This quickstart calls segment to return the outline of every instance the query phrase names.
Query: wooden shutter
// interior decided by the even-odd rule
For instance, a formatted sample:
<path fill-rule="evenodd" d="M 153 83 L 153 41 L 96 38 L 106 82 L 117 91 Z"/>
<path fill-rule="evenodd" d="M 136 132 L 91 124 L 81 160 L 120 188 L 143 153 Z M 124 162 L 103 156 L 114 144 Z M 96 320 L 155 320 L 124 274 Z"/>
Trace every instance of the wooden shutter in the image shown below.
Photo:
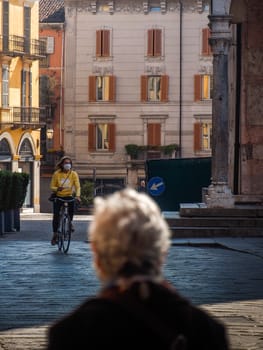
<path fill-rule="evenodd" d="M 161 91 L 161 102 L 167 102 L 168 100 L 168 92 L 169 80 L 169 76 L 165 75 L 161 76 L 161 87 L 160 85 Z"/>
<path fill-rule="evenodd" d="M 9 2 L 3 1 L 2 4 L 3 8 L 2 9 L 3 13 L 2 17 L 3 25 L 2 23 L 3 33 L 3 50 L 5 51 L 9 49 Z"/>
<path fill-rule="evenodd" d="M 101 57 L 102 55 L 102 32 L 101 30 L 97 30 L 96 33 L 96 57 Z"/>
<path fill-rule="evenodd" d="M 202 55 L 211 55 L 211 48 L 209 44 L 209 40 L 210 36 L 211 33 L 209 28 L 206 28 L 202 29 Z"/>
<path fill-rule="evenodd" d="M 148 78 L 146 75 L 142 75 L 141 78 L 141 102 L 147 102 L 148 98 L 147 90 Z"/>
<path fill-rule="evenodd" d="M 201 99 L 202 84 L 201 75 L 195 75 L 194 78 L 194 101 L 200 101 Z"/>
<path fill-rule="evenodd" d="M 22 107 L 26 107 L 27 105 L 26 106 L 27 100 L 26 98 L 27 94 L 27 89 L 26 80 L 27 74 L 25 70 L 22 70 L 21 73 L 21 105 Z"/>
<path fill-rule="evenodd" d="M 7 65 L 3 65 L 2 68 L 2 106 L 5 107 L 9 106 L 9 70 Z"/>
<path fill-rule="evenodd" d="M 154 47 L 153 56 L 161 56 L 162 54 L 162 30 L 160 29 L 155 29 L 154 32 L 154 43 L 153 41 Z"/>
<path fill-rule="evenodd" d="M 97 30 L 96 33 L 96 57 L 109 57 L 110 55 L 110 30 Z"/>
<path fill-rule="evenodd" d="M 199 122 L 198 122 L 194 124 L 194 151 L 197 152 L 202 150 L 202 124 Z"/>
<path fill-rule="evenodd" d="M 160 146 L 161 144 L 161 124 L 159 123 L 149 123 L 147 126 L 147 144 L 150 146 Z"/>
<path fill-rule="evenodd" d="M 109 101 L 114 102 L 116 98 L 116 77 L 114 76 L 109 76 Z"/>
<path fill-rule="evenodd" d="M 32 107 L 32 73 L 30 70 L 28 73 L 28 106 Z"/>
<path fill-rule="evenodd" d="M 116 127 L 114 123 L 110 123 L 108 124 L 109 140 L 109 151 L 111 152 L 115 152 L 116 144 Z"/>
<path fill-rule="evenodd" d="M 94 123 L 90 123 L 88 126 L 88 151 L 91 152 L 95 151 L 96 149 L 96 124 Z"/>
<path fill-rule="evenodd" d="M 31 8 L 26 6 L 24 8 L 24 41 L 25 49 L 26 53 L 30 53 L 30 49 L 31 33 Z"/>
<path fill-rule="evenodd" d="M 91 102 L 95 102 L 96 100 L 96 76 L 89 76 L 89 101 Z"/>
<path fill-rule="evenodd" d="M 109 57 L 110 55 L 110 31 L 108 30 L 103 30 L 102 33 L 102 56 L 105 57 Z"/>
<path fill-rule="evenodd" d="M 155 30 L 151 29 L 149 31 L 148 29 L 147 38 L 147 56 L 153 56 L 153 49 L 154 49 L 153 45 L 154 39 L 153 41 L 154 35 L 154 31 Z"/>

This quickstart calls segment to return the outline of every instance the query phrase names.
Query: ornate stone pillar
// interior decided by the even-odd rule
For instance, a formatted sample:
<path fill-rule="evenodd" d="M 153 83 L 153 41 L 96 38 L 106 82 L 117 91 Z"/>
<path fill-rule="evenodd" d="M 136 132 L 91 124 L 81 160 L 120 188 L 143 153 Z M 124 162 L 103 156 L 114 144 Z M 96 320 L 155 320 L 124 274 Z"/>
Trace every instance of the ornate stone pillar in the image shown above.
<path fill-rule="evenodd" d="M 205 200 L 208 207 L 228 208 L 234 206 L 234 201 L 229 185 L 228 187 L 229 159 L 229 141 L 228 122 L 229 118 L 228 103 L 228 59 L 229 47 L 232 38 L 230 28 L 230 21 L 231 17 L 227 15 L 209 15 L 211 31 L 210 45 L 212 46 L 213 54 L 213 75 L 214 79 L 212 109 L 212 180 L 207 193 Z"/>

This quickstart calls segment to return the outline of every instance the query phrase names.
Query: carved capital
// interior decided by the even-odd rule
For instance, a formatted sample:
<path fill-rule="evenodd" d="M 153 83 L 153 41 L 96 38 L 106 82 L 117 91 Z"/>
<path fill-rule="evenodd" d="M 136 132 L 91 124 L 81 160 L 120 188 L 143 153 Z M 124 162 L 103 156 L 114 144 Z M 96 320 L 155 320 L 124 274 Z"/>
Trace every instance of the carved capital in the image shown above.
<path fill-rule="evenodd" d="M 231 46 L 231 39 L 221 38 L 210 38 L 209 41 L 210 46 L 211 44 L 213 55 L 228 55 L 230 44 Z"/>
<path fill-rule="evenodd" d="M 217 16 L 211 15 L 209 16 L 208 16 L 210 21 L 209 25 L 211 29 L 211 36 L 209 40 L 210 45 L 212 46 L 212 50 L 214 55 L 218 55 L 222 54 L 227 55 L 229 50 L 230 45 L 232 41 L 232 34 L 230 28 L 231 16 Z"/>

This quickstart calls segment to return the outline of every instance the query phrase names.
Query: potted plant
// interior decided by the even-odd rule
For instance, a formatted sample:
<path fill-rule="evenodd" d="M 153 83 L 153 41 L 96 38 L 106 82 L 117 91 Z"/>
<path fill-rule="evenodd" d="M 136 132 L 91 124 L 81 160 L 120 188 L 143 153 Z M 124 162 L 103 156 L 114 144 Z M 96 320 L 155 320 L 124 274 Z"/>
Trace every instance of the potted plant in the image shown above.
<path fill-rule="evenodd" d="M 94 197 L 94 183 L 91 181 L 86 180 L 82 182 L 81 187 L 81 200 L 82 210 L 79 210 L 82 212 L 89 211 L 92 206 Z"/>
<path fill-rule="evenodd" d="M 178 145 L 174 143 L 175 144 L 170 144 L 163 146 L 161 146 L 162 150 L 165 155 L 172 156 L 173 152 L 178 150 L 179 148 L 179 146 Z"/>
<path fill-rule="evenodd" d="M 125 148 L 128 155 L 130 155 L 131 159 L 136 159 L 138 158 L 139 146 L 135 144 L 129 144 L 125 145 Z"/>

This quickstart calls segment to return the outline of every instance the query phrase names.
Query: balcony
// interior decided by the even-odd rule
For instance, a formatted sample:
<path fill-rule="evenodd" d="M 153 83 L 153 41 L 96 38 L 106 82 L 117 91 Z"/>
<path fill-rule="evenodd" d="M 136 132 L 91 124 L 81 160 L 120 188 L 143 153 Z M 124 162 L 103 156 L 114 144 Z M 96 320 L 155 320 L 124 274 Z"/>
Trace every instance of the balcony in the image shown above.
<path fill-rule="evenodd" d="M 126 152 L 129 158 L 129 161 L 133 163 L 140 163 L 145 161 L 149 159 L 158 159 L 175 158 L 177 154 L 177 152 L 179 148 L 177 144 L 171 144 L 163 146 L 151 146 L 149 145 L 145 146 L 141 146 L 133 144 L 126 144 L 125 147 Z"/>
<path fill-rule="evenodd" d="M 47 55 L 46 52 L 46 44 L 45 40 L 39 40 L 35 39 L 29 40 L 24 37 L 15 35 L 8 36 L 0 36 L 0 53 L 4 55 L 13 57 L 18 56 L 23 56 L 31 60 L 43 58 Z"/>
<path fill-rule="evenodd" d="M 24 107 L 13 107 L 9 108 L 8 107 L 4 108 L 0 108 L 0 128 L 4 127 L 21 128 L 27 129 L 28 128 L 33 129 L 37 129 L 45 126 L 48 115 L 48 111 L 46 108 Z"/>

